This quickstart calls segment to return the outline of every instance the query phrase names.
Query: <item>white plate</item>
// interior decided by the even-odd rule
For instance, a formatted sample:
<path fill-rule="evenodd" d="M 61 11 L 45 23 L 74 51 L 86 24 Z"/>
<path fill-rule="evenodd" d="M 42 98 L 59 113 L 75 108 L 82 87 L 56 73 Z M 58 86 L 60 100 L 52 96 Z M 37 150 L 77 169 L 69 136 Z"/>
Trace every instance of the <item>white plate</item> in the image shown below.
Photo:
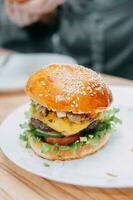
<path fill-rule="evenodd" d="M 123 125 L 118 125 L 116 133 L 112 134 L 111 139 L 105 147 L 95 154 L 82 159 L 71 161 L 58 162 L 54 161 L 48 161 L 38 157 L 30 150 L 22 148 L 19 144 L 19 135 L 21 131 L 19 127 L 20 122 L 24 122 L 24 111 L 26 111 L 29 105 L 24 105 L 17 110 L 5 120 L 0 129 L 0 138 L 1 148 L 7 157 L 19 166 L 24 169 L 42 177 L 60 182 L 73 184 L 78 185 L 86 186 L 109 187 L 133 187 L 133 87 L 112 87 L 114 98 L 114 105 L 119 107 L 121 111 L 120 110 L 119 116 L 123 121 Z M 49 164 L 49 167 L 44 166 L 44 162 L 45 163 Z M 113 173 L 114 177 L 109 175 Z"/>
<path fill-rule="evenodd" d="M 25 84 L 25 83 L 30 75 L 32 73 L 41 67 L 51 63 L 70 63 L 75 64 L 76 62 L 74 59 L 68 56 L 63 55 L 59 54 L 45 53 L 40 53 L 38 54 L 14 54 L 9 58 L 7 63 L 2 67 L 0 66 L 2 70 L 0 70 L 0 91 L 4 92 L 8 91 L 21 90 L 24 88 Z M 2 63 L 6 57 L 7 56 L 1 56 L 0 59 L 0 63 Z"/>

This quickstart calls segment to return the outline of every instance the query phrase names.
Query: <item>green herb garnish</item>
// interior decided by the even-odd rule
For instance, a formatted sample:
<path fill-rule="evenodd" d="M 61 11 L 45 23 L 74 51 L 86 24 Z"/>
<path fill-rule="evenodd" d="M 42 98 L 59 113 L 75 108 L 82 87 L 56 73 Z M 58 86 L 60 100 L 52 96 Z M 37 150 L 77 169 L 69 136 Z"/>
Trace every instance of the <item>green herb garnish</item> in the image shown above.
<path fill-rule="evenodd" d="M 45 167 L 49 167 L 51 166 L 47 163 L 43 163 L 43 166 Z"/>

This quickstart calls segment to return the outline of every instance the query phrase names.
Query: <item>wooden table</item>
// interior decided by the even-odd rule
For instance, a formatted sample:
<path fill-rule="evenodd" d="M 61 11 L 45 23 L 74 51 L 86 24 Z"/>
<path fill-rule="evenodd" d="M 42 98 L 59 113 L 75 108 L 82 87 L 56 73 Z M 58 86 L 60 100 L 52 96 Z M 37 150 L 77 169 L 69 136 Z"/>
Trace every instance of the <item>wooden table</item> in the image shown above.
<path fill-rule="evenodd" d="M 0 150 L 0 200 L 44 200 L 42 199 L 51 200 L 107 200 L 126 200 L 133 199 L 133 189 L 104 189 L 85 187 L 76 186 L 63 184 L 52 181 L 47 180 L 39 177 L 23 170 L 7 159 Z M 17 107 L 24 103 L 28 101 L 28 99 L 22 91 L 17 93 L 10 93 L 0 94 L 0 122 L 11 112 Z M 108 83 L 112 84 L 125 85 L 133 85 L 133 81 L 123 79 L 105 75 L 104 76 Z"/>

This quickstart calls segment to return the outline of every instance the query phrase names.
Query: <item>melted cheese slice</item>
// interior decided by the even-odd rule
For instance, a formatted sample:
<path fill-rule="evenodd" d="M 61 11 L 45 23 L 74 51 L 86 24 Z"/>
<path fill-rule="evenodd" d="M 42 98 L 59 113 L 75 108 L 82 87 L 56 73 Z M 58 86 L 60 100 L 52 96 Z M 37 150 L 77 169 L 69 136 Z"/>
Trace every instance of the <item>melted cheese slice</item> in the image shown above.
<path fill-rule="evenodd" d="M 79 123 L 70 122 L 68 118 L 58 118 L 54 112 L 51 112 L 45 117 L 41 114 L 37 112 L 31 112 L 31 117 L 39 120 L 46 124 L 51 128 L 57 131 L 58 132 L 62 133 L 64 136 L 68 136 L 73 135 L 86 128 L 95 120 L 100 118 L 100 116 L 99 115 L 95 116 L 96 117 L 90 120 L 83 121 Z"/>

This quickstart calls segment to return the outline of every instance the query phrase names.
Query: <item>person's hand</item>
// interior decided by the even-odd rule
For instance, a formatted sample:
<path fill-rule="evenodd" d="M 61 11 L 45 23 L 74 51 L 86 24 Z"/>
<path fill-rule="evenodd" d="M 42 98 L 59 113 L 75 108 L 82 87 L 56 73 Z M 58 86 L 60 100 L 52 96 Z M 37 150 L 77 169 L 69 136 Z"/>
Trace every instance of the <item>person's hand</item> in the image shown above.
<path fill-rule="evenodd" d="M 5 0 L 5 10 L 7 14 L 11 21 L 15 23 L 17 25 L 21 27 L 28 26 L 40 20 L 42 15 L 48 14 L 53 12 L 58 6 L 64 3 L 64 0 L 30 0 L 26 3 L 21 4 L 17 3 L 12 3 L 8 0 Z"/>

